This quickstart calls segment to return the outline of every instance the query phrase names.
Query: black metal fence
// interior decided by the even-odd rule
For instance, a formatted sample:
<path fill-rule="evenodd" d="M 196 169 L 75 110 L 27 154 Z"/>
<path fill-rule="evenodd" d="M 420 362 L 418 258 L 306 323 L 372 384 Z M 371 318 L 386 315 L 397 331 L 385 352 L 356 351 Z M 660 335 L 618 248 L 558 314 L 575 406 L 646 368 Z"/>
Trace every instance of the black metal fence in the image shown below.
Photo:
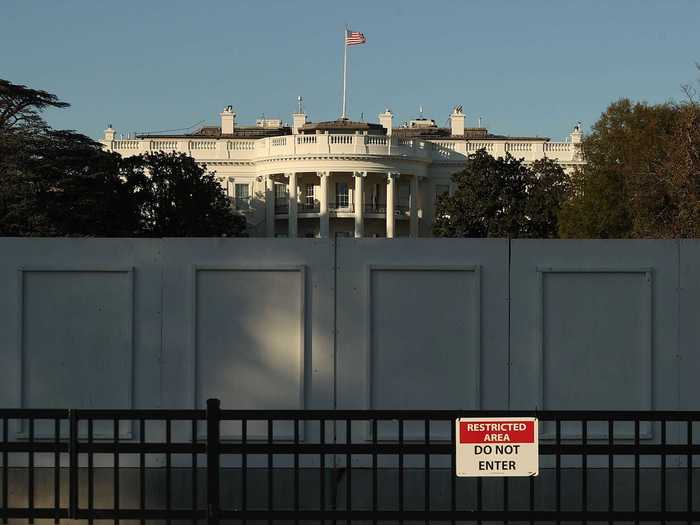
<path fill-rule="evenodd" d="M 0 410 L 2 475 L 0 518 L 32 520 L 41 518 L 95 520 L 155 520 L 228 521 L 275 520 L 315 522 L 336 521 L 439 521 L 524 523 L 599 522 L 615 523 L 664 522 L 700 523 L 700 412 L 504 412 L 344 410 L 338 411 L 252 411 L 220 410 L 218 400 L 208 400 L 207 410 Z M 455 418 L 471 416 L 537 416 L 540 421 L 540 476 L 535 478 L 456 478 L 454 456 Z"/>

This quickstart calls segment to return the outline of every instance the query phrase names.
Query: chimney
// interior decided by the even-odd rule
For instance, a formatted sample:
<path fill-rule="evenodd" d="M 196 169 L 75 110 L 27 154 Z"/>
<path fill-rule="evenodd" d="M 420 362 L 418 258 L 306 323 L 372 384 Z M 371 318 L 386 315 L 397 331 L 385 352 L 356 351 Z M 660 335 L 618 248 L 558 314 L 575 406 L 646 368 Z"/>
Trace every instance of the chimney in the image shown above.
<path fill-rule="evenodd" d="M 298 108 L 297 112 L 293 113 L 292 116 L 293 120 L 292 131 L 293 134 L 299 134 L 299 128 L 304 125 L 307 121 L 307 116 L 303 109 L 303 97 L 298 95 L 297 100 L 298 104 Z"/>
<path fill-rule="evenodd" d="M 465 124 L 465 117 L 462 106 L 460 105 L 454 107 L 451 116 L 450 114 L 451 128 L 451 136 L 464 136 Z"/>
<path fill-rule="evenodd" d="M 114 141 L 116 133 L 116 130 L 112 128 L 112 124 L 109 124 L 107 129 L 104 132 L 104 141 L 106 142 L 110 142 Z"/>
<path fill-rule="evenodd" d="M 228 105 L 220 115 L 221 119 L 221 134 L 233 134 L 235 125 L 235 120 L 236 114 L 233 110 L 231 105 Z"/>
<path fill-rule="evenodd" d="M 299 128 L 306 124 L 307 120 L 307 114 L 299 112 L 292 113 L 293 123 L 292 130 L 293 134 L 299 134 Z"/>
<path fill-rule="evenodd" d="M 582 139 L 581 122 L 579 121 L 570 134 L 570 141 L 575 144 L 580 144 L 582 141 Z"/>
<path fill-rule="evenodd" d="M 389 109 L 387 108 L 385 112 L 378 114 L 379 122 L 387 131 L 387 135 L 392 135 L 393 119 L 393 115 Z"/>

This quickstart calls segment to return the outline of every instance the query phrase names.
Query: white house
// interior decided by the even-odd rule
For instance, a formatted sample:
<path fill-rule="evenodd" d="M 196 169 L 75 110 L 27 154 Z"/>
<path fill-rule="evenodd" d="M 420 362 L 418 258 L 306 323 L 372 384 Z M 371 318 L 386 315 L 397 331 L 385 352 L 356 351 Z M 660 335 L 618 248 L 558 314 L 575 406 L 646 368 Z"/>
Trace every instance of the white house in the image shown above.
<path fill-rule="evenodd" d="M 542 137 L 512 137 L 492 134 L 484 127 L 466 127 L 466 117 L 460 105 L 450 114 L 451 128 L 441 128 L 431 119 L 420 117 L 395 128 L 392 114 L 388 109 L 379 115 L 379 124 L 344 120 L 310 123 L 300 106 L 290 126 L 277 119 L 259 119 L 254 126 L 239 126 L 233 107 L 227 106 L 221 114 L 220 126 L 206 126 L 190 134 L 140 134 L 124 140 L 111 126 L 105 131 L 102 143 L 106 149 L 126 156 L 158 151 L 187 153 L 214 171 L 232 199 L 233 206 L 247 217 L 252 236 L 326 237 L 333 236 L 375 237 L 430 236 L 436 196 L 450 190 L 451 174 L 460 170 L 467 155 L 483 148 L 495 157 L 509 153 L 528 162 L 547 157 L 556 160 L 568 170 L 582 163 L 580 126 L 574 127 L 567 142 L 554 142 Z"/>

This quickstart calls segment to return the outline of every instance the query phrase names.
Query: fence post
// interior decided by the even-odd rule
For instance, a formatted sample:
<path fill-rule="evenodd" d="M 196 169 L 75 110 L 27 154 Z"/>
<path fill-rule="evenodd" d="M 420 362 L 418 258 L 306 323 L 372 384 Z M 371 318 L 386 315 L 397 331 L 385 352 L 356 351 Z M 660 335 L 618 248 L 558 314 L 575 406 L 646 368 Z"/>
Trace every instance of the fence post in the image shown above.
<path fill-rule="evenodd" d="M 78 460 L 78 424 L 76 410 L 69 410 L 69 510 L 68 508 L 69 519 L 77 519 L 78 497 L 78 471 L 79 467 Z"/>
<path fill-rule="evenodd" d="M 219 498 L 220 492 L 220 453 L 219 449 L 220 441 L 220 399 L 208 399 L 206 411 L 207 425 L 207 439 L 206 444 L 207 466 L 207 511 L 208 517 L 207 521 L 208 525 L 219 525 L 219 520 L 220 502 Z"/>

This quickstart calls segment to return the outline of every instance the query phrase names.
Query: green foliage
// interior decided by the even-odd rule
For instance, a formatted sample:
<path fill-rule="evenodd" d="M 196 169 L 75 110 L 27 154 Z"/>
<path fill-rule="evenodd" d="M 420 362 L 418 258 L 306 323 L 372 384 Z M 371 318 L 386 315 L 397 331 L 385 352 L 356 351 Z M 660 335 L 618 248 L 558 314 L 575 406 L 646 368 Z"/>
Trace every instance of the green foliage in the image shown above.
<path fill-rule="evenodd" d="M 62 108 L 68 105 L 53 95 L 0 80 L 0 234 L 18 236 L 149 236 L 244 235 L 245 219 L 231 211 L 225 192 L 212 175 L 186 155 L 168 155 L 161 153 L 124 159 L 118 155 L 103 151 L 102 146 L 88 137 L 68 130 L 53 130 L 41 118 L 40 111 L 48 107 Z"/>
<path fill-rule="evenodd" d="M 232 211 L 228 198 L 212 173 L 206 172 L 206 168 L 197 164 L 192 157 L 184 154 L 158 152 L 124 159 L 120 167 L 120 174 L 129 189 L 137 208 L 139 234 L 151 236 L 242 236 L 245 232 L 245 219 Z"/>
<path fill-rule="evenodd" d="M 39 115 L 40 111 L 50 107 L 59 108 L 69 107 L 68 103 L 60 101 L 55 95 L 39 90 L 35 90 L 22 85 L 13 84 L 6 80 L 0 79 L 0 133 L 10 130 L 19 130 L 23 129 L 32 130 L 47 127 Z"/>
<path fill-rule="evenodd" d="M 543 238 L 556 237 L 558 229 L 558 213 L 569 190 L 568 177 L 557 163 L 546 159 L 538 161 L 529 166 L 509 155 L 504 158 L 494 158 L 483 149 L 468 157 L 464 170 L 453 175 L 455 190 L 453 195 L 444 195 L 439 198 L 434 221 L 434 235 L 442 237 L 488 237 Z"/>
<path fill-rule="evenodd" d="M 573 197 L 562 209 L 560 233 L 562 237 L 581 238 L 655 238 L 697 236 L 700 228 L 697 219 L 699 202 L 697 189 L 700 182 L 700 165 L 697 161 L 697 147 L 700 137 L 698 122 L 699 109 L 695 103 L 648 105 L 623 99 L 610 105 L 593 127 L 583 145 L 587 164 L 572 177 Z"/>

